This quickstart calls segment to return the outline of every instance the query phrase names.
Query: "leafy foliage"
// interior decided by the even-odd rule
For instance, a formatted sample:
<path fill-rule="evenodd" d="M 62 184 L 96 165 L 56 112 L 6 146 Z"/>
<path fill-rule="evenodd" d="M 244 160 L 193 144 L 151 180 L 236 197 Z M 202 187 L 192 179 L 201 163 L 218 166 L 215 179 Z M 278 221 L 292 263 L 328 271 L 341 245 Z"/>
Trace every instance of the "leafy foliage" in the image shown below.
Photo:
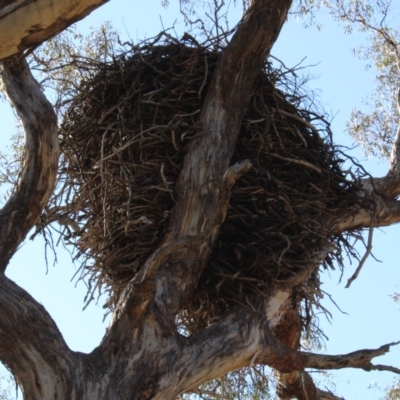
<path fill-rule="evenodd" d="M 386 158 L 390 156 L 391 147 L 396 133 L 399 118 L 398 91 L 400 84 L 400 33 L 397 27 L 398 23 L 395 17 L 396 13 L 395 7 L 390 0 L 380 0 L 376 1 L 364 0 L 324 0 L 320 3 L 328 9 L 330 13 L 335 19 L 344 23 L 345 33 L 350 34 L 357 30 L 367 36 L 366 45 L 354 50 L 356 55 L 367 63 L 367 67 L 374 66 L 377 72 L 375 93 L 365 100 L 365 110 L 353 109 L 350 119 L 347 124 L 348 131 L 364 148 L 367 153 Z"/>
<path fill-rule="evenodd" d="M 387 392 L 386 395 L 383 400 L 399 400 L 400 398 L 400 379 L 396 379 L 395 381 L 394 379 L 393 385 L 392 385 L 387 388 Z"/>
<path fill-rule="evenodd" d="M 77 30 L 75 25 L 67 29 L 52 39 L 46 42 L 35 51 L 31 56 L 29 61 L 32 71 L 35 72 L 42 86 L 54 105 L 59 117 L 62 117 L 65 104 L 78 93 L 81 82 L 86 79 L 94 73 L 93 67 L 90 63 L 86 64 L 85 60 L 95 59 L 102 62 L 110 61 L 112 55 L 116 53 L 114 49 L 119 40 L 118 32 L 113 29 L 110 22 L 105 22 L 97 29 L 92 29 L 89 35 L 84 35 Z"/>
<path fill-rule="evenodd" d="M 20 130 L 18 125 L 16 132 L 11 136 L 11 144 L 5 152 L 0 152 L 0 184 L 2 197 L 0 199 L 0 204 L 5 203 L 9 197 L 13 190 L 17 182 L 21 168 L 22 162 L 23 142 L 23 138 Z"/>

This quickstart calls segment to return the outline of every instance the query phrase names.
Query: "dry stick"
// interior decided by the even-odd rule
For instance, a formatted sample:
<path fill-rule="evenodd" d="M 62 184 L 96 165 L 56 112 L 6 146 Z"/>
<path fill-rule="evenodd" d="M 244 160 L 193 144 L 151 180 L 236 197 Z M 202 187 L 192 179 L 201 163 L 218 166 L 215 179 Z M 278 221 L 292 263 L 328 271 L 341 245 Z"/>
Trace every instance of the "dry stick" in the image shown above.
<path fill-rule="evenodd" d="M 296 120 L 300 122 L 306 126 L 319 136 L 319 134 L 316 128 L 307 121 L 300 117 L 296 115 L 280 109 L 278 109 L 278 112 L 291 118 Z"/>
<path fill-rule="evenodd" d="M 282 160 L 304 166 L 308 168 L 312 169 L 321 174 L 323 172 L 319 168 L 305 161 L 301 160 L 294 159 L 280 156 L 276 154 L 271 153 L 271 156 Z"/>
<path fill-rule="evenodd" d="M 372 249 L 372 244 L 374 225 L 374 220 L 375 212 L 371 217 L 371 221 L 370 223 L 368 239 L 366 252 L 365 253 L 360 262 L 358 267 L 352 276 L 348 280 L 346 285 L 345 288 L 349 288 L 351 284 L 358 276 L 365 262 L 371 253 Z"/>
<path fill-rule="evenodd" d="M 138 140 L 136 136 L 135 137 L 117 149 L 112 153 L 105 157 L 103 157 L 98 161 L 94 164 L 94 168 L 102 164 L 103 162 L 108 160 L 116 155 L 117 155 L 125 149 L 132 145 L 135 141 L 139 141 Z M 158 128 L 160 127 L 158 126 L 156 127 L 151 127 L 141 132 L 141 136 L 142 135 Z"/>

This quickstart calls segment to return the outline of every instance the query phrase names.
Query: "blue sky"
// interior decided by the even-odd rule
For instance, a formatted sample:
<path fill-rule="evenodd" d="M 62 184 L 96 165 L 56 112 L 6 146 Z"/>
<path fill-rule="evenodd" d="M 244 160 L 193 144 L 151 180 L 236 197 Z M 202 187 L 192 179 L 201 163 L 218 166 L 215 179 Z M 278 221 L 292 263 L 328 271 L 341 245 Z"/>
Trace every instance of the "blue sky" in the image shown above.
<path fill-rule="evenodd" d="M 326 353 L 336 354 L 349 352 L 362 348 L 373 348 L 400 339 L 400 310 L 389 296 L 400 289 L 399 258 L 397 248 L 400 244 L 400 226 L 375 231 L 373 253 L 382 263 L 370 257 L 358 278 L 348 290 L 343 287 L 358 265 L 346 265 L 342 283 L 338 283 L 340 276 L 338 271 L 323 275 L 323 290 L 331 294 L 336 302 L 346 314 L 340 313 L 326 295 L 322 304 L 334 314 L 331 325 L 322 314 L 320 318 L 321 326 L 329 338 L 326 344 Z M 288 66 L 298 64 L 305 56 L 304 65 L 315 65 L 308 70 L 315 77 L 308 85 L 318 93 L 319 100 L 334 117 L 332 125 L 335 143 L 352 145 L 352 140 L 344 135 L 345 125 L 352 108 L 362 106 L 362 99 L 374 91 L 374 70 L 366 70 L 364 62 L 355 59 L 350 49 L 363 43 L 365 37 L 356 33 L 346 36 L 338 25 L 325 16 L 320 16 L 323 27 L 320 32 L 315 28 L 304 29 L 301 22 L 293 20 L 286 24 L 272 53 Z M 58 264 L 46 271 L 43 242 L 39 239 L 34 242 L 27 241 L 13 259 L 7 274 L 45 306 L 55 320 L 70 347 L 74 350 L 88 352 L 100 342 L 106 327 L 103 321 L 104 310 L 98 305 L 92 304 L 82 313 L 83 301 L 86 291 L 84 284 L 71 281 L 76 269 L 67 253 L 59 246 Z M 128 37 L 135 41 L 156 35 L 163 27 L 171 27 L 180 17 L 176 0 L 166 9 L 161 7 L 161 0 L 147 0 L 138 6 L 127 0 L 112 0 L 78 24 L 78 29 L 84 33 L 108 19 L 124 38 Z M 390 384 L 394 375 L 389 373 L 368 373 L 364 371 L 344 370 L 331 374 L 337 393 L 347 399 L 373 400 L 382 397 L 378 387 L 383 388 Z M 4 147 L 15 126 L 15 118 L 6 104 L 0 104 L 3 133 L 0 138 L 0 145 Z M 374 176 L 384 176 L 388 163 L 374 160 L 367 160 L 360 149 L 355 149 L 352 154 L 361 160 L 366 169 Z M 394 348 L 389 355 L 374 362 L 400 366 L 400 348 Z M 176 22 L 176 31 L 183 32 L 185 28 L 181 22 Z M 234 12 L 230 18 L 232 27 L 239 13 Z"/>

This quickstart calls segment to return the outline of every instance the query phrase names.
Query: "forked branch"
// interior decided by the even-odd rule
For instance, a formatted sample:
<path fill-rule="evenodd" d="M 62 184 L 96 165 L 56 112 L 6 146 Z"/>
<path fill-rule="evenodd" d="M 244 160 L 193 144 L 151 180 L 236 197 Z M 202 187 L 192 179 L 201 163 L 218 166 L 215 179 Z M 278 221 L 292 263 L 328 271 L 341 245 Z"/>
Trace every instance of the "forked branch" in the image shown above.
<path fill-rule="evenodd" d="M 220 376 L 235 369 L 252 365 L 256 363 L 265 364 L 281 372 L 289 374 L 293 373 L 293 386 L 301 384 L 302 390 L 317 397 L 302 397 L 306 399 L 340 399 L 332 394 L 316 388 L 309 375 L 304 373 L 305 369 L 310 368 L 322 370 L 350 368 L 362 369 L 368 371 L 375 370 L 392 372 L 400 374 L 400 368 L 389 366 L 372 364 L 372 360 L 387 353 L 392 346 L 399 344 L 399 342 L 386 344 L 376 349 L 365 349 L 342 355 L 323 355 L 296 351 L 278 340 L 270 330 L 268 326 L 256 318 L 253 312 L 238 308 L 224 319 L 208 329 L 188 339 L 182 355 L 183 359 L 191 360 L 191 367 L 184 370 L 190 371 L 190 376 L 181 380 L 186 384 L 185 390 L 193 390 L 204 381 Z"/>
<path fill-rule="evenodd" d="M 400 369 L 395 367 L 383 365 L 376 365 L 372 364 L 372 360 L 389 352 L 391 347 L 399 344 L 400 341 L 386 344 L 376 349 L 366 349 L 357 351 L 343 355 L 322 355 L 311 353 L 303 353 L 305 368 L 312 368 L 328 370 L 328 369 L 357 368 L 367 371 L 377 370 L 382 371 L 389 371 L 400 375 Z"/>

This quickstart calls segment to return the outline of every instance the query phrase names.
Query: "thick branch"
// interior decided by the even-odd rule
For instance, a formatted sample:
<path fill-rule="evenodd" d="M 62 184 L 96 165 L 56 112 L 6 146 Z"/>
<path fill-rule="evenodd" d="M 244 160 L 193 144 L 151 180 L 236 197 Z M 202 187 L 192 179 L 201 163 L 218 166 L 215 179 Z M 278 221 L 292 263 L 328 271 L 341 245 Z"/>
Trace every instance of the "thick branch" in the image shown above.
<path fill-rule="evenodd" d="M 95 9 L 109 1 L 107 0 L 78 0 L 73 1 L 69 0 L 13 0 L 15 1 L 0 2 L 0 60 L 4 59 L 18 53 L 31 47 L 37 46 L 56 35 L 69 26 L 82 19 Z"/>
<path fill-rule="evenodd" d="M 349 210 L 348 215 L 337 223 L 335 230 L 340 232 L 357 228 L 367 228 L 371 226 L 378 227 L 388 226 L 400 222 L 400 201 L 380 196 L 371 192 L 369 193 L 362 193 L 363 196 L 371 196 L 371 203 L 375 202 L 375 210 L 368 209 L 356 206 L 353 210 Z"/>
<path fill-rule="evenodd" d="M 253 313 L 242 309 L 232 313 L 223 320 L 210 328 L 190 338 L 187 346 L 184 350 L 187 360 L 191 361 L 191 366 L 187 370 L 186 376 L 182 377 L 181 384 L 181 392 L 186 392 L 195 389 L 204 382 L 224 375 L 231 371 L 255 364 L 260 355 L 264 354 L 269 361 L 280 358 L 285 353 L 280 351 L 283 345 L 278 341 L 278 346 L 273 345 L 274 340 L 268 329 L 259 326 L 259 322 Z"/>
<path fill-rule="evenodd" d="M 57 119 L 52 107 L 40 89 L 39 85 L 33 77 L 25 60 L 14 59 L 3 63 L 1 74 L 6 93 L 10 101 L 14 106 L 23 126 L 25 133 L 25 149 L 23 166 L 17 188 L 12 196 L 0 212 L 0 270 L 4 271 L 10 259 L 28 232 L 34 225 L 47 202 L 53 190 L 56 178 L 58 163 Z"/>
<path fill-rule="evenodd" d="M 333 356 L 299 352 L 282 343 L 271 332 L 268 326 L 258 320 L 254 314 L 244 310 L 240 310 L 235 314 L 231 314 L 224 320 L 198 335 L 189 339 L 189 345 L 182 351 L 188 354 L 183 358 L 191 361 L 188 376 L 182 376 L 182 385 L 186 384 L 184 390 L 193 390 L 200 384 L 207 380 L 221 376 L 233 370 L 258 363 L 266 364 L 281 372 L 291 373 L 295 371 L 300 372 L 294 374 L 293 384 L 298 383 L 296 377 L 302 380 L 302 385 L 306 385 L 305 393 L 314 393 L 316 397 L 309 397 L 317 399 L 335 398 L 327 392 L 322 391 L 316 388 L 307 374 L 301 375 L 305 368 L 326 369 L 359 368 L 367 371 L 374 370 L 382 370 L 400 373 L 398 368 L 372 364 L 372 359 L 388 352 L 391 346 L 397 343 L 392 343 L 373 350 L 360 350 L 349 354 Z"/>
<path fill-rule="evenodd" d="M 43 306 L 38 303 L 26 292 L 0 273 L 0 360 L 7 365 L 22 386 L 26 400 L 43 399 L 47 400 L 58 398 L 58 393 L 67 393 L 67 398 L 82 398 L 77 391 L 79 389 L 71 387 L 73 380 L 69 379 L 79 370 L 79 358 L 70 351 L 57 327 Z"/>
<path fill-rule="evenodd" d="M 295 398 L 299 400 L 342 400 L 330 393 L 323 391 L 316 386 L 310 374 L 303 370 L 297 370 L 289 372 L 282 372 L 276 371 L 277 395 L 280 400 L 287 400 Z M 280 312 L 281 318 L 279 322 L 273 330 L 278 339 L 293 350 L 299 349 L 302 327 L 298 307 L 294 307 L 289 303 L 287 307 L 281 308 Z"/>
<path fill-rule="evenodd" d="M 368 370 L 374 369 L 400 372 L 394 367 L 371 364 L 373 358 L 382 355 L 389 350 L 390 344 L 375 350 L 362 350 L 345 355 L 335 356 L 299 352 L 289 347 L 296 344 L 285 331 L 283 336 L 279 334 L 279 327 L 287 327 L 285 316 L 288 312 L 297 317 L 296 310 L 290 310 L 292 303 L 290 297 L 279 291 L 263 304 L 252 303 L 250 298 L 249 306 L 252 310 L 241 307 L 231 311 L 224 319 L 188 338 L 178 335 L 175 326 L 171 326 L 165 316 L 154 301 L 149 306 L 141 324 L 132 324 L 132 318 L 125 313 L 109 329 L 103 342 L 90 357 L 102 361 L 109 376 L 125 377 L 118 383 L 118 393 L 123 394 L 125 398 L 131 398 L 133 392 L 144 393 L 142 399 L 156 399 L 173 398 L 181 393 L 193 391 L 204 382 L 214 379 L 234 370 L 259 363 L 268 365 L 285 375 L 286 385 L 302 384 L 302 395 L 315 393 L 310 399 L 320 400 L 329 399 L 338 399 L 331 394 L 317 389 L 308 375 L 302 373 L 306 368 L 335 369 L 350 367 Z M 299 332 L 300 323 L 295 328 Z"/>

